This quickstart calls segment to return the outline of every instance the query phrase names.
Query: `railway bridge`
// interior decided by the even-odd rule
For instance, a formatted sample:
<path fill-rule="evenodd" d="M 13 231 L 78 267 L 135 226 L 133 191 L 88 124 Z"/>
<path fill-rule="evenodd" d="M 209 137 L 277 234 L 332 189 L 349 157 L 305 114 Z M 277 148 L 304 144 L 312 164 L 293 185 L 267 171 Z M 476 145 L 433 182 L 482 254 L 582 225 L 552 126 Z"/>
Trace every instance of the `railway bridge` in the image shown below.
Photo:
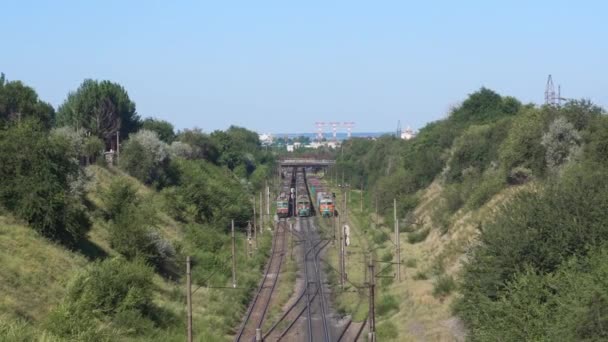
<path fill-rule="evenodd" d="M 287 158 L 278 160 L 281 167 L 327 167 L 335 165 L 336 161 L 331 159 L 309 158 Z"/>

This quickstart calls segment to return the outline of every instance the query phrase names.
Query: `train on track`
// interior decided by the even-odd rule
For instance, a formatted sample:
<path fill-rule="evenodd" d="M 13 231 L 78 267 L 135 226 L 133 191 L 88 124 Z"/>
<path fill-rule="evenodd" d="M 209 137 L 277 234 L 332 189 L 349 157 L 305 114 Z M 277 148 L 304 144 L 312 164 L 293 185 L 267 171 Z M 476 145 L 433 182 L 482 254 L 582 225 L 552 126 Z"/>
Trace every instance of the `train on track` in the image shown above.
<path fill-rule="evenodd" d="M 306 176 L 304 168 L 298 168 L 296 172 L 296 178 L 297 200 L 296 205 L 297 213 L 296 211 L 297 216 L 302 217 L 306 217 L 311 216 L 313 212 L 306 182 Z"/>
<path fill-rule="evenodd" d="M 308 178 L 306 172 L 306 168 L 294 168 L 285 169 L 281 174 L 282 181 L 280 190 L 276 200 L 277 214 L 277 218 L 284 218 L 293 216 L 306 217 L 317 215 L 324 217 L 331 217 L 335 215 L 335 195 L 318 180 L 314 175 Z"/>
<path fill-rule="evenodd" d="M 335 195 L 327 188 L 315 177 L 310 177 L 308 181 L 308 186 L 309 184 L 311 198 L 315 198 L 315 205 L 317 209 L 317 214 L 323 217 L 331 217 L 335 215 Z"/>
<path fill-rule="evenodd" d="M 286 218 L 291 216 L 292 212 L 294 197 L 294 190 L 293 186 L 294 182 L 294 176 L 292 169 L 289 169 L 281 173 L 281 187 L 278 195 L 276 201 L 276 213 L 279 218 Z"/>

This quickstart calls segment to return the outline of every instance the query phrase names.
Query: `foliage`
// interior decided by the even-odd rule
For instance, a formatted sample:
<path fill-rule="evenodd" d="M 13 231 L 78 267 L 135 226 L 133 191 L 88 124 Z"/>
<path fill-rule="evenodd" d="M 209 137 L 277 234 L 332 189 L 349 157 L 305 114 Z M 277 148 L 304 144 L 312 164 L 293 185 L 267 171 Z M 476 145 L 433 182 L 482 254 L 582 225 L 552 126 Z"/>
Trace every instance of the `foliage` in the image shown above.
<path fill-rule="evenodd" d="M 529 335 L 522 339 L 543 339 L 550 340 L 547 327 L 556 313 L 554 305 L 547 303 L 547 298 L 557 295 L 570 297 L 579 293 L 575 288 L 561 290 L 551 279 L 560 274 L 570 258 L 576 257 L 583 261 L 588 260 L 590 247 L 602 245 L 608 238 L 608 231 L 605 224 L 608 217 L 604 209 L 608 204 L 608 182 L 604 177 L 606 171 L 596 164 L 585 163 L 567 167 L 559 178 L 549 180 L 544 188 L 522 192 L 502 208 L 493 222 L 483 227 L 480 246 L 474 250 L 470 260 L 466 265 L 462 291 L 463 297 L 458 306 L 460 312 L 478 339 L 494 329 L 496 322 L 495 317 L 502 317 L 504 325 L 496 325 L 503 331 L 509 331 L 514 340 L 522 336 L 518 331 L 527 331 Z M 589 301 L 572 300 L 581 311 L 594 310 L 592 296 Z M 523 321 L 514 321 L 521 314 L 519 307 L 534 314 Z M 592 328 L 591 336 L 599 336 L 597 328 Z"/>
<path fill-rule="evenodd" d="M 61 241 L 67 244 L 73 244 L 83 237 L 90 226 L 90 222 L 79 199 L 70 194 L 70 181 L 77 178 L 79 169 L 69 142 L 65 139 L 52 138 L 44 131 L 39 123 L 28 121 L 13 125 L 5 130 L 0 130 L 0 204 L 26 221 L 36 230 L 45 236 Z"/>
<path fill-rule="evenodd" d="M 54 108 L 49 104 L 40 100 L 34 89 L 25 85 L 20 81 L 7 81 L 4 74 L 0 74 L 0 129 L 12 123 L 19 123 L 28 119 L 32 119 L 39 122 L 46 129 L 50 128 L 53 123 L 55 115 Z"/>
<path fill-rule="evenodd" d="M 171 144 L 175 140 L 176 136 L 173 125 L 166 121 L 158 119 L 152 118 L 146 118 L 142 123 L 141 128 L 146 130 L 155 132 L 159 139 L 168 144 Z"/>
<path fill-rule="evenodd" d="M 136 178 L 146 184 L 155 184 L 158 188 L 172 183 L 172 178 L 169 156 L 169 149 L 166 143 L 159 139 L 155 132 L 143 129 L 134 134 L 130 135 L 129 139 L 124 145 L 120 159 L 120 167 Z"/>
<path fill-rule="evenodd" d="M 412 244 L 418 243 L 423 241 L 426 240 L 426 239 L 430 232 L 430 228 L 424 228 L 417 231 L 408 234 L 407 238 L 409 243 Z"/>
<path fill-rule="evenodd" d="M 499 149 L 499 157 L 500 165 L 508 172 L 516 167 L 521 167 L 531 170 L 535 175 L 542 176 L 545 170 L 545 150 L 541 143 L 542 136 L 545 128 L 548 112 L 530 108 L 526 108 L 513 123 L 505 140 Z"/>
<path fill-rule="evenodd" d="M 196 128 L 194 129 L 188 129 L 181 131 L 177 137 L 178 141 L 189 145 L 192 149 L 192 154 L 189 156 L 185 156 L 189 159 L 202 159 L 216 164 L 219 157 L 219 152 L 217 147 L 209 135 L 202 132 L 202 130 Z"/>
<path fill-rule="evenodd" d="M 433 296 L 440 298 L 449 295 L 456 287 L 456 283 L 452 276 L 448 275 L 440 275 L 434 282 L 433 292 Z"/>
<path fill-rule="evenodd" d="M 384 316 L 391 312 L 392 311 L 398 311 L 399 309 L 399 304 L 397 300 L 394 296 L 390 295 L 381 295 L 376 306 L 376 312 L 378 316 Z"/>
<path fill-rule="evenodd" d="M 140 125 L 140 120 L 135 105 L 130 99 L 125 89 L 118 84 L 106 80 L 101 81 L 86 79 L 76 91 L 68 94 L 67 98 L 57 111 L 56 121 L 59 126 L 70 126 L 80 130 L 85 130 L 106 142 L 110 140 L 120 130 L 120 139 L 125 139 L 131 133 L 136 131 Z"/>
<path fill-rule="evenodd" d="M 240 183 L 220 168 L 203 161 L 193 161 L 180 159 L 173 162 L 180 182 L 177 186 L 169 188 L 164 191 L 166 202 L 170 212 L 177 219 L 188 222 L 211 225 L 228 229 L 231 218 L 239 222 L 246 222 L 252 214 L 248 196 L 241 192 L 242 187 Z"/>
<path fill-rule="evenodd" d="M 549 169 L 555 169 L 570 160 L 574 154 L 576 154 L 579 148 L 581 141 L 581 137 L 579 133 L 572 124 L 568 122 L 565 118 L 559 117 L 550 124 L 548 132 L 545 133 L 542 138 L 541 143 L 546 148 L 546 161 Z"/>
<path fill-rule="evenodd" d="M 153 283 L 152 282 L 153 270 L 143 262 L 138 260 L 130 262 L 120 258 L 114 258 L 94 263 L 76 275 L 68 285 L 68 293 L 61 306 L 51 313 L 46 322 L 46 328 L 54 334 L 64 337 L 77 337 L 86 340 L 98 339 L 101 332 L 100 340 L 104 340 L 103 335 L 110 335 L 109 331 L 98 331 L 95 322 L 104 321 L 112 325 L 120 326 L 121 322 L 115 319 L 135 316 L 144 321 L 154 308 L 152 302 Z M 142 333 L 142 331 L 130 331 L 134 333 Z"/>

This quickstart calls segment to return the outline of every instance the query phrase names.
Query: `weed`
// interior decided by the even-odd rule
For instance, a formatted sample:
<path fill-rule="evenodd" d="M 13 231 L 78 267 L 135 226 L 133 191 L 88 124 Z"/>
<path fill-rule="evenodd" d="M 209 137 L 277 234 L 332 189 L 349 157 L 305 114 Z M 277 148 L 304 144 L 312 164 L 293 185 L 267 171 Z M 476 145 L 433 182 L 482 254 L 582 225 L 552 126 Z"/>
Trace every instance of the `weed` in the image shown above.
<path fill-rule="evenodd" d="M 408 238 L 408 242 L 412 244 L 418 243 L 423 241 L 426 239 L 430 232 L 430 228 L 426 228 L 416 232 L 410 233 L 409 232 Z"/>
<path fill-rule="evenodd" d="M 452 276 L 446 275 L 442 275 L 437 278 L 434 284 L 433 295 L 437 298 L 444 297 L 448 295 L 456 288 L 456 284 Z"/>

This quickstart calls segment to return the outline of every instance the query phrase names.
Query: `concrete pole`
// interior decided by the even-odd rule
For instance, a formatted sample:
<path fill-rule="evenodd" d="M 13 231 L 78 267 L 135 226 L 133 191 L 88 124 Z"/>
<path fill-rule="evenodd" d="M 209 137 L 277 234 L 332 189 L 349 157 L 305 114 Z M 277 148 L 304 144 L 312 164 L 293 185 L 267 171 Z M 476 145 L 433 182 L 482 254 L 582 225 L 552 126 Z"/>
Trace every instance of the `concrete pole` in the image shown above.
<path fill-rule="evenodd" d="M 258 248 L 257 231 L 257 224 L 256 219 L 257 221 L 256 214 L 256 197 L 254 194 L 253 199 L 253 226 L 254 244 L 255 244 L 254 247 L 257 251 Z"/>
<path fill-rule="evenodd" d="M 232 278 L 233 288 L 236 288 L 236 252 L 235 239 L 235 235 L 234 220 L 232 220 L 231 223 L 232 243 Z"/>
<path fill-rule="evenodd" d="M 397 215 L 397 208 L 396 197 L 394 200 L 394 219 L 395 239 L 395 243 L 397 262 L 396 264 L 397 268 L 397 279 L 399 283 L 401 281 L 400 270 L 400 265 L 401 261 L 400 254 L 400 240 L 399 227 L 399 223 Z"/>
<path fill-rule="evenodd" d="M 269 217 L 270 213 L 270 191 L 266 181 L 266 188 L 267 198 L 266 205 L 267 213 L 266 213 Z"/>
<path fill-rule="evenodd" d="M 191 281 L 191 263 L 190 256 L 186 256 L 186 283 L 187 305 L 187 341 L 192 342 L 193 340 L 192 314 Z"/>
<path fill-rule="evenodd" d="M 375 336 L 375 277 L 374 273 L 375 273 L 373 258 L 370 253 L 369 272 L 369 313 L 368 318 L 369 316 L 369 328 L 368 341 L 374 342 L 376 341 Z"/>
<path fill-rule="evenodd" d="M 253 257 L 252 256 L 252 238 L 251 233 L 252 235 L 251 228 L 251 223 L 252 222 L 248 221 L 247 230 L 247 234 L 246 251 L 249 258 Z"/>
<path fill-rule="evenodd" d="M 259 210 L 260 219 L 259 226 L 260 232 L 262 235 L 263 231 L 264 224 L 263 217 L 263 194 L 264 193 L 260 192 L 260 212 Z"/>
<path fill-rule="evenodd" d="M 361 183 L 360 200 L 360 212 L 363 213 L 363 183 Z"/>
<path fill-rule="evenodd" d="M 119 160 L 120 150 L 120 140 L 119 135 L 120 131 L 117 131 L 116 140 L 117 144 L 116 149 L 116 162 L 118 165 Z"/>

